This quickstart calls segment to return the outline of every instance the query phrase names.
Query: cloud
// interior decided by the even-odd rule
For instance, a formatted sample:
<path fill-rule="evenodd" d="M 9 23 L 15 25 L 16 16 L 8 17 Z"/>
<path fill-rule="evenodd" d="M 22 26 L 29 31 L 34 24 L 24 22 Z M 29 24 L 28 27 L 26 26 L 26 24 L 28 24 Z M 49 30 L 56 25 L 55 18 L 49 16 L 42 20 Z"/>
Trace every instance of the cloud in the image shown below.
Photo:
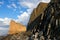
<path fill-rule="evenodd" d="M 19 2 L 21 6 L 31 8 L 36 8 L 39 3 L 41 2 L 46 3 L 48 3 L 52 0 L 21 0 L 23 1 Z"/>
<path fill-rule="evenodd" d="M 36 7 L 40 1 L 36 0 L 35 1 L 33 0 L 25 0 L 21 2 L 20 1 L 20 5 L 24 7 L 32 8 L 36 8 Z"/>
<path fill-rule="evenodd" d="M 4 18 L 4 23 L 7 25 L 9 25 L 11 19 L 9 18 Z"/>
<path fill-rule="evenodd" d="M 15 21 L 22 23 L 23 25 L 27 25 L 28 22 L 32 11 L 32 9 L 26 9 L 28 10 L 22 13 L 23 14 L 16 16 L 19 18 Z"/>
<path fill-rule="evenodd" d="M 29 2 L 34 3 L 37 4 L 35 3 L 42 1 L 40 0 L 18 0 L 21 2 Z"/>
<path fill-rule="evenodd" d="M 27 23 L 29 19 L 29 14 L 26 12 L 22 13 L 22 14 L 17 16 L 18 18 L 18 22 L 23 23 L 21 24 L 27 25 Z"/>
<path fill-rule="evenodd" d="M 17 7 L 15 3 L 13 3 L 9 5 L 6 6 L 9 8 L 15 8 L 16 10 Z"/>
<path fill-rule="evenodd" d="M 0 18 L 0 26 L 3 25 L 9 25 L 11 18 Z"/>
<path fill-rule="evenodd" d="M 15 8 L 17 8 L 16 4 L 14 3 L 12 3 L 11 6 Z"/>
<path fill-rule="evenodd" d="M 21 5 L 22 6 L 30 8 L 34 8 L 35 5 L 33 3 L 29 2 L 22 2 L 20 3 Z"/>
<path fill-rule="evenodd" d="M 43 0 L 40 2 L 47 3 L 48 3 L 52 0 Z"/>

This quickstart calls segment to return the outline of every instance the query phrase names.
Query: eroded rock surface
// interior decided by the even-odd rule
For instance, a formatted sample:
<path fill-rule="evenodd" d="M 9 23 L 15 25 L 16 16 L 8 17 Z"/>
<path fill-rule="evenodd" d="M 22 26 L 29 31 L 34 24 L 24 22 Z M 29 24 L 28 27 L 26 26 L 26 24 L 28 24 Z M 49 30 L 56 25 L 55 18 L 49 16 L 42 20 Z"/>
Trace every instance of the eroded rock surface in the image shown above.
<path fill-rule="evenodd" d="M 23 25 L 12 20 L 11 20 L 10 24 L 9 33 L 7 34 L 15 34 L 21 32 L 25 32 L 26 30 L 26 26 Z"/>

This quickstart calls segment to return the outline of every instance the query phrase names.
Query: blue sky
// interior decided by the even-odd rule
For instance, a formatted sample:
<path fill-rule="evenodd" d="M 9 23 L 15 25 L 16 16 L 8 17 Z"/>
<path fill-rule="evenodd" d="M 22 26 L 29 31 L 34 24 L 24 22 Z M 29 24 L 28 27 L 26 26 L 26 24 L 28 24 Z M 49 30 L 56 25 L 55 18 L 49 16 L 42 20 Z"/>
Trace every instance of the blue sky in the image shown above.
<path fill-rule="evenodd" d="M 21 14 L 20 11 L 24 11 L 23 12 L 27 10 L 28 8 L 27 7 L 25 8 L 21 6 L 18 2 L 20 1 L 16 0 L 12 0 L 14 1 L 8 0 L 0 0 L 0 18 L 5 18 L 5 17 L 17 19 L 17 15 L 20 15 Z"/>
<path fill-rule="evenodd" d="M 28 22 L 32 11 L 33 11 L 33 9 L 37 7 L 37 6 L 40 2 L 49 3 L 51 1 L 49 0 L 0 0 L 0 35 L 8 32 L 9 31 L 5 31 L 9 29 L 9 24 L 11 20 L 13 20 L 20 23 L 24 25 L 27 25 Z"/>
<path fill-rule="evenodd" d="M 0 21 L 3 21 L 3 25 L 6 25 L 4 24 L 9 25 L 10 21 L 13 20 L 20 23 L 24 25 L 27 25 L 28 21 L 30 17 L 30 15 L 33 9 L 37 6 L 40 1 L 39 0 L 33 1 L 35 0 L 0 0 Z"/>

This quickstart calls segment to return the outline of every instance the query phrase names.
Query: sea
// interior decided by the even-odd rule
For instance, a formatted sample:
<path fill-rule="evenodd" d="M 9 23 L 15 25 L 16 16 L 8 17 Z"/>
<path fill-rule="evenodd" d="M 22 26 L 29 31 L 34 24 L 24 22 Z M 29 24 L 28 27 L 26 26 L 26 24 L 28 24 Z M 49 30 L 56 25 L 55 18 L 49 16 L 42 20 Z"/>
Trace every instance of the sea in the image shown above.
<path fill-rule="evenodd" d="M 0 36 L 6 36 L 7 35 L 9 30 L 9 26 L 8 25 L 6 26 L 0 26 Z"/>

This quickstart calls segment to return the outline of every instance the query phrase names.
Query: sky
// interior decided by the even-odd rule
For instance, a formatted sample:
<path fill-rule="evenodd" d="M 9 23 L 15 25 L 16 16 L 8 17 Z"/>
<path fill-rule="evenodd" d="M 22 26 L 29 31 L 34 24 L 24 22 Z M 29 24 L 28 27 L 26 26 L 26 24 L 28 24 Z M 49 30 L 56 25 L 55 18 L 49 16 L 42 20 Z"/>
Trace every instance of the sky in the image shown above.
<path fill-rule="evenodd" d="M 0 36 L 1 34 L 4 35 L 2 34 L 9 32 L 5 30 L 9 30 L 9 24 L 11 20 L 13 20 L 22 24 L 26 26 L 29 20 L 31 13 L 33 10 L 33 9 L 37 7 L 37 6 L 40 2 L 49 3 L 51 1 L 49 0 L 0 0 Z"/>

